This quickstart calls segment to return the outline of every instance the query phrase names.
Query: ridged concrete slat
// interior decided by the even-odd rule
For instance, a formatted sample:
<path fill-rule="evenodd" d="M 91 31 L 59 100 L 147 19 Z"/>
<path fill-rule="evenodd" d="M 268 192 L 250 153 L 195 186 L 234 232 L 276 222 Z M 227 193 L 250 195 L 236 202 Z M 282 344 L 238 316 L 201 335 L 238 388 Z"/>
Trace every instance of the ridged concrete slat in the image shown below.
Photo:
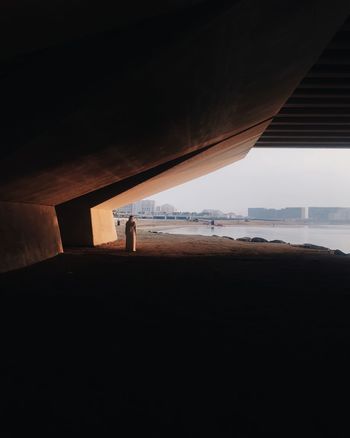
<path fill-rule="evenodd" d="M 311 107 L 307 108 L 303 107 L 283 107 L 279 114 L 284 116 L 293 117 L 301 117 L 299 116 L 308 117 L 312 117 L 316 116 L 321 117 L 331 117 L 346 116 L 350 115 L 350 111 L 345 108 L 337 107 L 332 108 L 332 109 L 324 107 L 323 108 L 319 107 Z"/>
<path fill-rule="evenodd" d="M 277 142 L 279 143 L 272 142 L 268 142 L 260 141 L 254 146 L 257 147 L 280 148 L 327 148 L 331 149 L 334 148 L 350 148 L 350 141 L 344 142 L 305 142 Z"/>
<path fill-rule="evenodd" d="M 270 135 L 261 137 L 261 140 L 272 141 L 278 142 L 281 141 L 295 141 L 299 140 L 306 141 L 326 141 L 330 142 L 335 141 L 348 141 L 350 140 L 350 136 L 337 136 L 333 134 L 331 135 L 333 136 L 329 136 L 311 135 L 310 136 L 304 135 L 292 135 L 284 136 L 286 135 L 274 136 Z"/>
<path fill-rule="evenodd" d="M 345 97 L 342 99 L 338 97 L 334 98 L 315 97 L 301 98 L 294 97 L 289 99 L 288 103 L 283 107 L 288 108 L 299 107 L 306 108 L 311 107 L 315 108 L 319 107 L 321 108 L 325 107 L 330 108 L 335 108 L 350 107 L 350 99 Z"/>
<path fill-rule="evenodd" d="M 319 148 L 350 148 L 350 22 L 349 18 L 338 32 L 315 64 L 290 97 L 256 144 L 256 147 Z"/>
<path fill-rule="evenodd" d="M 280 133 L 280 134 L 297 133 L 295 134 L 304 133 L 317 133 L 321 135 L 329 133 L 341 133 L 345 134 L 350 133 L 350 126 L 346 127 L 340 127 L 343 125 L 338 125 L 338 127 L 328 126 L 310 125 L 299 126 L 293 125 L 295 126 L 284 126 L 270 127 L 268 135 Z"/>
<path fill-rule="evenodd" d="M 311 78 L 307 77 L 303 79 L 294 93 L 302 92 L 305 89 L 324 89 L 325 91 L 331 89 L 350 89 L 350 79 L 344 78 L 337 78 L 336 80 L 332 78 Z"/>
<path fill-rule="evenodd" d="M 321 88 L 307 88 L 297 89 L 293 94 L 293 98 L 307 98 L 311 99 L 314 98 L 316 99 L 321 98 L 325 100 L 336 98 L 339 99 L 350 99 L 350 85 L 349 88 L 329 88 L 325 89 Z"/>
<path fill-rule="evenodd" d="M 316 126 L 321 124 L 323 126 L 333 126 L 348 125 L 350 122 L 350 114 L 348 115 L 344 115 L 333 118 L 326 119 L 325 117 L 319 117 L 317 116 L 305 118 L 306 117 L 300 117 L 294 116 L 296 117 L 282 116 L 280 115 L 275 117 L 275 118 L 271 125 L 274 126 L 296 126 L 301 125 Z"/>

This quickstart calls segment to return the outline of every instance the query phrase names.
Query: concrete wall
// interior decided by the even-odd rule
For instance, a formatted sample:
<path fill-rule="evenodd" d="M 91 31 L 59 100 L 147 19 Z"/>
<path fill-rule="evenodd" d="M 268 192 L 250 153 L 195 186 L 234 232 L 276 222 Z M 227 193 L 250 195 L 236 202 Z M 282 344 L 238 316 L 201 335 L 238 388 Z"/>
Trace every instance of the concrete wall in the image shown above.
<path fill-rule="evenodd" d="M 0 202 L 0 272 L 4 272 L 26 266 L 43 260 L 56 255 L 62 251 L 62 247 L 57 219 L 54 207 L 48 206 L 7 202 Z"/>

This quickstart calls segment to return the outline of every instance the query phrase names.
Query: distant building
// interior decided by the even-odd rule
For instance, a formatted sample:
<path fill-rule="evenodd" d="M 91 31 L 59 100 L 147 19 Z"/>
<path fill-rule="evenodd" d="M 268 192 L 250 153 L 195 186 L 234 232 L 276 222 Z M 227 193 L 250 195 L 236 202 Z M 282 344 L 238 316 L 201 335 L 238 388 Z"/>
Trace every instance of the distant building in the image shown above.
<path fill-rule="evenodd" d="M 155 212 L 155 201 L 153 200 L 142 200 L 137 202 L 136 201 L 135 206 L 136 214 L 143 215 L 153 215 Z"/>
<path fill-rule="evenodd" d="M 330 221 L 334 221 L 349 222 L 350 220 L 350 208 L 338 208 L 336 212 L 330 214 Z"/>
<path fill-rule="evenodd" d="M 306 218 L 306 209 L 303 207 L 286 207 L 288 208 L 278 209 L 254 208 L 248 208 L 248 216 L 250 219 L 273 220 L 301 220 Z"/>
<path fill-rule="evenodd" d="M 164 214 L 173 214 L 175 211 L 175 207 L 173 205 L 169 204 L 164 204 L 159 207 L 157 207 L 157 211 Z"/>
<path fill-rule="evenodd" d="M 230 212 L 226 214 L 226 217 L 229 218 L 234 218 L 238 216 L 235 214 L 236 213 Z"/>
<path fill-rule="evenodd" d="M 309 220 L 313 222 L 325 222 L 323 223 L 332 222 L 350 222 L 350 208 L 332 207 L 309 207 Z"/>
<path fill-rule="evenodd" d="M 115 210 L 115 215 L 153 215 L 155 212 L 155 201 L 153 200 L 141 200 L 141 201 L 134 202 L 136 203 L 126 205 Z"/>
<path fill-rule="evenodd" d="M 200 215 L 210 217 L 222 217 L 226 215 L 221 211 L 219 210 L 209 209 L 204 209 L 200 214 Z"/>
<path fill-rule="evenodd" d="M 113 211 L 115 216 L 122 215 L 131 215 L 135 214 L 134 208 L 134 204 L 128 204 Z"/>

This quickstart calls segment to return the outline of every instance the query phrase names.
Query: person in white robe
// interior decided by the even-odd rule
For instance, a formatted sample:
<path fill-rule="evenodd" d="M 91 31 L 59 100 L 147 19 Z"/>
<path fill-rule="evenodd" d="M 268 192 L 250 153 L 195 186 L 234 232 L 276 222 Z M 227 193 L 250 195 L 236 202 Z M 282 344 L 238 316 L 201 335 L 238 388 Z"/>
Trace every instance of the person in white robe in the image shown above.
<path fill-rule="evenodd" d="M 136 250 L 136 223 L 133 216 L 130 216 L 125 226 L 126 244 L 125 250 L 131 252 L 135 252 Z"/>

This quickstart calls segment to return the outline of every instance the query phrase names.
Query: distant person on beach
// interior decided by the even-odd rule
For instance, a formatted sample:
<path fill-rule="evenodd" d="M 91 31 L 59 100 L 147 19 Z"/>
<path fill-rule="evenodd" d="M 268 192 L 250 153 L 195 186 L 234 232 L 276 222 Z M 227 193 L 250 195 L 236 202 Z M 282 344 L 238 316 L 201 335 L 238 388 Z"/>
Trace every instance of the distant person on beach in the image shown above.
<path fill-rule="evenodd" d="M 134 219 L 134 216 L 131 215 L 126 223 L 125 228 L 126 241 L 126 245 L 125 250 L 131 252 L 135 252 L 136 250 L 136 223 Z"/>

